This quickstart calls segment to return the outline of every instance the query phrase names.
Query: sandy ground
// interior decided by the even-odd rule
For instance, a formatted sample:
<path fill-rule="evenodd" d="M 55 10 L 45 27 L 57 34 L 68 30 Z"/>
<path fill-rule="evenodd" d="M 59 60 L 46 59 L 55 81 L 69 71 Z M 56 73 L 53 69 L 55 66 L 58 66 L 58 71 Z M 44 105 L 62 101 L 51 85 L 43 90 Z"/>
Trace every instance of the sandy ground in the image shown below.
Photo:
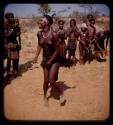
<path fill-rule="evenodd" d="M 43 83 L 43 74 L 42 69 L 40 66 L 41 55 L 39 58 L 39 62 L 36 64 L 32 66 L 32 65 L 29 61 L 34 54 L 24 56 L 26 54 L 21 52 L 20 65 L 20 69 L 22 76 L 20 76 L 10 82 L 10 84 L 7 84 L 4 89 L 4 114 L 7 119 L 12 120 L 103 120 L 109 117 L 109 59 L 107 56 L 107 61 L 101 63 L 94 60 L 91 64 L 80 65 L 78 62 L 76 66 L 75 66 L 69 69 L 70 68 L 65 68 L 61 67 L 59 73 L 59 80 L 57 81 L 64 89 L 64 91 L 65 97 L 67 101 L 65 105 L 64 106 L 60 106 L 58 98 L 58 93 L 56 94 L 55 95 L 53 91 L 53 96 L 49 98 L 49 102 L 48 100 L 49 105 L 47 106 L 44 105 L 43 96 L 43 91 L 42 87 Z M 48 92 L 48 96 L 49 96 L 51 92 L 49 88 Z"/>
<path fill-rule="evenodd" d="M 33 30 L 35 31 L 29 31 L 29 33 L 23 33 L 22 36 L 22 49 L 20 53 L 20 63 L 19 68 L 21 75 L 7 84 L 4 88 L 4 114 L 7 119 L 12 120 L 104 120 L 108 118 L 109 116 L 109 106 L 110 102 L 109 97 L 110 92 L 109 73 L 109 54 L 107 57 L 107 61 L 105 62 L 98 62 L 95 60 L 90 64 L 86 63 L 85 65 L 80 65 L 78 62 L 77 65 L 70 68 L 67 68 L 61 67 L 59 71 L 59 78 L 57 82 L 57 84 L 61 85 L 64 89 L 64 91 L 65 97 L 67 101 L 65 105 L 64 106 L 60 106 L 58 96 L 60 95 L 55 90 L 53 91 L 49 88 L 48 92 L 48 96 L 53 95 L 49 98 L 48 102 L 48 106 L 44 106 L 43 95 L 43 71 L 40 65 L 41 59 L 41 54 L 39 57 L 38 63 L 34 65 L 31 64 L 30 60 L 32 60 L 35 55 L 35 52 L 37 44 L 37 38 L 36 36 L 37 30 Z M 78 54 L 77 52 L 77 56 L 78 58 Z"/>

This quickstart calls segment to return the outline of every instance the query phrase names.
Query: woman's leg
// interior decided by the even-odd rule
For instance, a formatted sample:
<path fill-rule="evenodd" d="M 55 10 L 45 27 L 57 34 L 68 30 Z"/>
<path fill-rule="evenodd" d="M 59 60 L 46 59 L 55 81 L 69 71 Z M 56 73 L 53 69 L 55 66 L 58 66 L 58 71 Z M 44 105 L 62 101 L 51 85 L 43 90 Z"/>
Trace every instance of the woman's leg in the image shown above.
<path fill-rule="evenodd" d="M 65 105 L 66 101 L 66 99 L 64 97 L 63 88 L 62 87 L 57 85 L 58 84 L 54 84 L 56 83 L 55 78 L 58 72 L 59 68 L 59 63 L 54 63 L 51 67 L 50 71 L 49 72 L 49 81 L 52 87 L 56 88 L 59 93 L 61 94 L 60 97 L 60 105 Z"/>
<path fill-rule="evenodd" d="M 7 60 L 7 65 L 6 69 L 7 71 L 7 75 L 9 75 L 10 70 L 11 60 L 9 57 Z"/>
<path fill-rule="evenodd" d="M 51 67 L 49 73 L 49 81 L 52 87 L 55 87 L 61 94 L 61 90 L 58 85 L 54 84 L 56 83 L 56 76 L 58 75 L 59 67 L 59 63 L 54 63 Z"/>
<path fill-rule="evenodd" d="M 46 98 L 46 96 L 48 88 L 49 78 L 48 80 L 49 76 L 49 72 L 47 68 L 43 68 L 44 76 L 43 91 L 44 91 L 44 98 Z"/>
<path fill-rule="evenodd" d="M 79 54 L 79 60 L 80 64 L 83 64 L 84 60 L 83 61 L 84 57 L 83 52 L 83 48 L 82 44 L 79 44 L 79 52 L 80 56 Z"/>
<path fill-rule="evenodd" d="M 74 60 L 75 58 L 75 50 L 76 49 L 72 50 L 72 54 Z"/>
<path fill-rule="evenodd" d="M 18 67 L 19 59 L 14 59 L 13 62 L 13 70 L 15 75 L 17 75 L 18 71 Z"/>
<path fill-rule="evenodd" d="M 49 72 L 49 81 L 52 87 L 56 88 L 59 93 L 63 94 L 62 88 L 56 84 L 56 75 L 58 75 L 59 67 L 59 63 L 54 63 L 51 67 L 50 71 Z"/>

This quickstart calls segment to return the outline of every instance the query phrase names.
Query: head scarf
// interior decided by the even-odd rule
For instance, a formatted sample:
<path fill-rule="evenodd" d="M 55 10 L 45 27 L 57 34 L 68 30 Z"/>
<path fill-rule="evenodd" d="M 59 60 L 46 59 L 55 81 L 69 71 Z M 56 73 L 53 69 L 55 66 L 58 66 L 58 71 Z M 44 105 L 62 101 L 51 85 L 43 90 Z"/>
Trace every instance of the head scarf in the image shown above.
<path fill-rule="evenodd" d="M 86 23 L 82 23 L 81 28 L 87 28 L 87 27 Z"/>

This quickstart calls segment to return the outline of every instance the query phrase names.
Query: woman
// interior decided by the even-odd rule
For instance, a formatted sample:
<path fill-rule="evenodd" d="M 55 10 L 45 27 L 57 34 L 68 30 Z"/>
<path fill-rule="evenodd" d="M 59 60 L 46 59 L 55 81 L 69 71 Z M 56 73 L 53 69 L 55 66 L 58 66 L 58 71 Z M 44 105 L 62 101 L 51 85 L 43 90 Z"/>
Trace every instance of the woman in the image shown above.
<path fill-rule="evenodd" d="M 64 28 L 64 22 L 65 24 L 64 20 L 59 20 L 58 22 L 58 26 L 59 26 L 57 30 L 56 31 L 58 35 L 60 44 L 60 56 L 63 58 L 67 57 L 66 56 L 66 45 L 65 41 L 67 37 L 66 36 L 66 30 Z"/>
<path fill-rule="evenodd" d="M 13 63 L 13 73 L 14 77 L 16 77 L 18 73 L 19 59 L 19 49 L 20 51 L 19 47 L 21 43 L 18 43 L 17 38 L 17 33 L 15 29 L 15 25 L 14 14 L 12 13 L 7 13 L 6 12 L 5 17 L 7 20 L 5 23 L 5 38 L 7 45 L 7 75 L 5 76 L 10 76 L 11 72 L 10 71 L 11 60 Z"/>
<path fill-rule="evenodd" d="M 76 25 L 76 20 L 75 19 L 71 19 L 70 22 L 70 26 L 67 30 L 68 40 L 67 48 L 68 52 L 68 59 L 71 60 L 71 56 L 73 60 L 78 60 L 76 57 L 75 53 L 77 45 L 77 41 L 79 33 L 79 30 L 77 26 Z"/>
<path fill-rule="evenodd" d="M 88 36 L 88 32 L 89 34 L 88 29 L 86 23 L 82 23 L 81 28 L 80 34 L 79 37 L 79 54 L 80 52 L 79 61 L 80 64 L 85 64 L 86 60 L 87 60 L 87 56 L 86 52 L 88 52 L 88 43 L 89 45 Z"/>
<path fill-rule="evenodd" d="M 43 50 L 43 59 L 41 65 L 43 69 L 44 77 L 43 89 L 44 93 L 44 99 L 47 104 L 47 95 L 48 85 L 50 82 L 51 87 L 55 88 L 62 94 L 60 98 L 60 102 L 62 102 L 59 104 L 62 104 L 67 100 L 63 99 L 63 92 L 61 88 L 59 88 L 61 87 L 55 84 L 55 83 L 58 77 L 57 78 L 59 67 L 59 47 L 58 36 L 56 32 L 52 30 L 51 26 L 53 23 L 53 19 L 48 15 L 43 15 L 45 16 L 41 17 L 38 23 L 39 27 L 41 30 L 41 31 L 37 33 L 38 40 L 38 44 L 35 59 L 34 57 L 33 63 L 36 63 L 41 50 L 42 48 Z"/>

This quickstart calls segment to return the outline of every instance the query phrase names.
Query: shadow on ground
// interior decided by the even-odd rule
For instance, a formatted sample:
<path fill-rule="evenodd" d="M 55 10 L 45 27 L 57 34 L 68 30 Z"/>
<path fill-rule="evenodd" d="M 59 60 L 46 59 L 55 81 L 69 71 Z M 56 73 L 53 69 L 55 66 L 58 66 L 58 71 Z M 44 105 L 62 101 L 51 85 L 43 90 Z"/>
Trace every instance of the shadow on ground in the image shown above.
<path fill-rule="evenodd" d="M 61 93 L 54 87 L 55 88 L 51 88 L 50 95 L 49 94 L 48 99 L 51 98 L 53 98 L 59 100 L 60 98 Z M 76 88 L 76 86 L 71 86 L 73 87 L 68 86 L 63 82 L 65 81 L 59 81 L 55 83 L 57 84 L 56 85 L 61 88 L 63 92 L 68 89 Z"/>
<path fill-rule="evenodd" d="M 17 76 L 15 77 L 12 73 L 11 75 L 7 77 L 7 75 L 4 79 L 4 87 L 9 84 L 10 84 L 12 80 L 16 79 L 17 77 L 21 77 L 23 73 L 29 71 L 27 70 L 32 70 L 36 68 L 37 68 L 39 67 L 34 67 L 33 69 L 32 65 L 33 67 L 32 61 L 27 61 L 26 63 L 22 64 L 19 65 L 19 71 Z"/>

